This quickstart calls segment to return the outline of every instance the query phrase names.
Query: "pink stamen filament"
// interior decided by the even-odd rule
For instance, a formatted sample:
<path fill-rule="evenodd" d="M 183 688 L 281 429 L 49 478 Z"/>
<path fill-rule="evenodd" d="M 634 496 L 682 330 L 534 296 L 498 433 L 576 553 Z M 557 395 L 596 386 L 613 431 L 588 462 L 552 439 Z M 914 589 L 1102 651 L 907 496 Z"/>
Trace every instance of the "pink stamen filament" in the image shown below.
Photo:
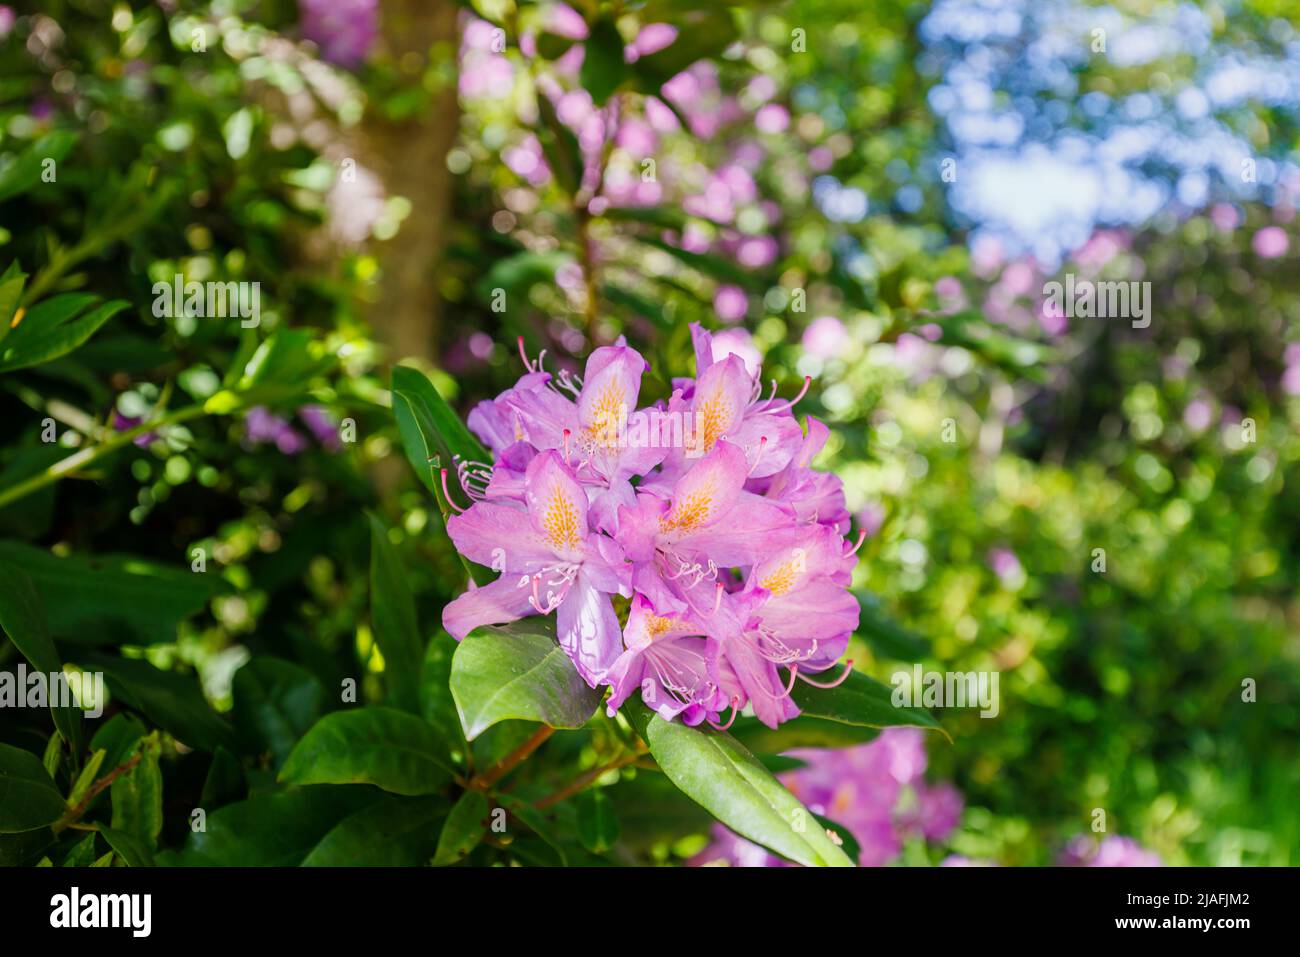
<path fill-rule="evenodd" d="M 784 693 L 779 697 L 787 697 L 791 694 L 799 676 L 797 664 L 792 664 L 790 668 L 789 685 L 784 689 Z"/>
<path fill-rule="evenodd" d="M 748 474 L 752 475 L 753 471 L 757 468 L 759 463 L 763 457 L 766 447 L 768 441 L 766 436 L 762 436 L 760 440 L 759 450 L 753 463 L 750 467 Z"/>
<path fill-rule="evenodd" d="M 772 409 L 767 411 L 787 411 L 791 409 L 806 395 L 810 388 L 812 380 L 812 376 L 805 376 L 803 386 L 795 397 L 790 400 L 780 409 Z"/>
<path fill-rule="evenodd" d="M 860 550 L 864 543 L 867 536 L 866 530 L 864 529 L 860 531 L 857 542 L 846 552 L 846 556 L 855 554 Z"/>
<path fill-rule="evenodd" d="M 739 696 L 733 696 L 730 703 L 731 709 L 731 714 L 725 724 L 717 724 L 710 718 L 708 722 L 715 730 L 724 731 L 728 730 L 735 721 L 738 715 Z"/>
<path fill-rule="evenodd" d="M 801 680 L 810 685 L 822 689 L 828 689 L 836 687 L 844 682 L 851 672 L 853 665 L 852 659 L 846 661 L 844 669 L 840 675 L 832 681 L 826 683 L 815 681 L 802 674 L 798 676 Z"/>
<path fill-rule="evenodd" d="M 448 471 L 445 467 L 440 470 L 441 485 L 444 496 L 449 506 L 458 513 L 462 513 L 466 510 L 453 501 L 449 492 L 447 479 Z"/>

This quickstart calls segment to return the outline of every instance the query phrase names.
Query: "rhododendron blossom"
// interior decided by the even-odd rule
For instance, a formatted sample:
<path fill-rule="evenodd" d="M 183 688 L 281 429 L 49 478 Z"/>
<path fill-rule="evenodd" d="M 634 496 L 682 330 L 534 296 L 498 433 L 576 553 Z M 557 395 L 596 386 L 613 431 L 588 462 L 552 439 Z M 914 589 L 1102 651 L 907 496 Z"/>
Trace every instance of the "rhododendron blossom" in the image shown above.
<path fill-rule="evenodd" d="M 457 462 L 461 490 L 472 502 L 463 510 L 450 492 L 449 536 L 462 555 L 501 574 L 495 582 L 472 588 L 444 608 L 443 625 L 459 640 L 478 626 L 505 624 L 531 615 L 555 615 L 558 642 L 590 687 L 611 686 L 607 706 L 611 714 L 635 692 L 663 718 L 723 726 L 745 707 L 772 728 L 800 713 L 790 694 L 796 681 L 836 665 L 858 623 L 859 607 L 848 589 L 857 549 L 843 538 L 850 522 L 839 477 L 813 471 L 810 463 L 828 437 L 827 427 L 809 417 L 801 429 L 790 401 L 764 392 L 760 378 L 736 354 L 717 355 L 711 334 L 693 326 L 697 379 L 674 379 L 671 397 L 638 410 L 645 359 L 623 342 L 593 351 L 581 377 L 545 372 L 540 357 L 511 389 L 473 409 L 467 423 L 493 453 L 492 463 Z"/>

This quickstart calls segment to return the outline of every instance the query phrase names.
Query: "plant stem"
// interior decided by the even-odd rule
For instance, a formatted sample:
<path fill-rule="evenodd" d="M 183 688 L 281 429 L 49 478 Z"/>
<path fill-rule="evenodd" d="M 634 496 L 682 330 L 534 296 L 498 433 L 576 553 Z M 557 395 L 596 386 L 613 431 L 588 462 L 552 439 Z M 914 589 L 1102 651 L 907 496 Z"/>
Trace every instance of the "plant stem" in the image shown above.
<path fill-rule="evenodd" d="M 79 803 L 67 811 L 60 820 L 51 825 L 52 829 L 56 834 L 69 827 L 74 827 L 96 797 L 112 784 L 117 777 L 135 767 L 139 763 L 141 755 L 137 753 L 125 763 L 114 768 L 102 778 L 93 784 Z"/>
<path fill-rule="evenodd" d="M 131 442 L 136 438 L 164 426 L 180 423 L 204 415 L 204 408 L 201 403 L 184 408 L 116 434 L 102 442 L 83 449 L 55 463 L 36 475 L 0 491 L 0 509 L 16 500 L 37 491 L 77 470 L 101 459 Z"/>
<path fill-rule="evenodd" d="M 553 734 L 555 729 L 544 725 L 517 748 L 471 782 L 475 788 L 485 790 L 489 788 L 515 767 L 525 760 Z"/>
<path fill-rule="evenodd" d="M 603 765 L 591 769 L 578 777 L 564 787 L 550 795 L 537 801 L 534 805 L 536 809 L 541 810 L 558 803 L 580 792 L 610 771 L 619 769 L 635 762 L 645 755 L 646 751 L 634 751 L 625 754 Z"/>

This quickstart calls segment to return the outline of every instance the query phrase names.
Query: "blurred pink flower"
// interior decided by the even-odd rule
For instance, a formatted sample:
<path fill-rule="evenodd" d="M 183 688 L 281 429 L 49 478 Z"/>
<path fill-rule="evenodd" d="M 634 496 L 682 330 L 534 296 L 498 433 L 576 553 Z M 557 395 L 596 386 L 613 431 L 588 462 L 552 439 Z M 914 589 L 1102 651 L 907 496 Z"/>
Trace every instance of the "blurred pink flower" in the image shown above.
<path fill-rule="evenodd" d="M 739 264 L 750 269 L 759 269 L 768 266 L 775 261 L 778 251 L 778 245 L 775 239 L 769 236 L 755 236 L 742 238 L 736 252 L 736 259 Z"/>
<path fill-rule="evenodd" d="M 1217 203 L 1210 209 L 1210 218 L 1216 228 L 1223 232 L 1230 232 L 1236 229 L 1240 222 L 1240 216 L 1237 210 L 1233 205 L 1226 203 Z"/>
<path fill-rule="evenodd" d="M 628 62 L 634 62 L 641 57 L 650 55 L 668 47 L 677 39 L 678 33 L 677 27 L 666 23 L 652 23 L 643 26 L 634 40 L 625 48 L 625 56 Z"/>
<path fill-rule="evenodd" d="M 1184 411 L 1184 422 L 1188 428 L 1196 432 L 1204 431 L 1211 423 L 1213 412 L 1211 405 L 1204 399 L 1199 398 L 1189 402 Z"/>
<path fill-rule="evenodd" d="M 783 105 L 769 103 L 760 108 L 755 115 L 755 126 L 761 132 L 769 134 L 776 134 L 784 132 L 788 128 L 790 121 L 790 113 Z"/>
<path fill-rule="evenodd" d="M 834 316 L 826 315 L 814 319 L 805 330 L 802 339 L 803 349 L 810 355 L 823 360 L 840 355 L 849 344 L 848 333 L 842 321 Z"/>
<path fill-rule="evenodd" d="M 546 31 L 556 35 L 576 40 L 586 39 L 588 32 L 587 24 L 581 14 L 567 4 L 561 3 L 554 3 L 547 7 L 545 11 Z"/>
<path fill-rule="evenodd" d="M 740 287 L 733 285 L 720 285 L 715 293 L 714 300 L 714 307 L 718 317 L 721 321 L 731 323 L 743 319 L 748 310 L 748 297 Z"/>
<path fill-rule="evenodd" d="M 1280 226 L 1270 226 L 1258 230 L 1252 239 L 1252 247 L 1258 256 L 1268 259 L 1279 258 L 1285 255 L 1289 247 L 1289 239 L 1286 233 Z"/>
<path fill-rule="evenodd" d="M 318 45 L 325 60 L 349 69 L 357 68 L 367 57 L 378 35 L 378 0 L 299 0 L 299 26 L 302 36 Z"/>

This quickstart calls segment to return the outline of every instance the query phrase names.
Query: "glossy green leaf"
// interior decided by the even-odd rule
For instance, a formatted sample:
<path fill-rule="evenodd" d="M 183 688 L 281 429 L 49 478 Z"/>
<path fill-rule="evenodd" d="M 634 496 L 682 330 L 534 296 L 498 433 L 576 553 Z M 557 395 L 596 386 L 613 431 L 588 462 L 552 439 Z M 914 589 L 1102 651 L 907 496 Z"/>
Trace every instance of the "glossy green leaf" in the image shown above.
<path fill-rule="evenodd" d="M 251 659 L 236 672 L 232 684 L 232 715 L 237 736 L 246 753 L 255 754 L 270 753 L 276 767 L 281 765 L 298 741 L 325 711 L 325 690 L 315 675 L 298 665 L 281 659 L 263 656 Z"/>
<path fill-rule="evenodd" d="M 420 685 L 420 712 L 427 722 L 435 728 L 443 739 L 458 747 L 465 743 L 464 732 L 450 688 L 450 677 L 454 654 L 459 645 L 447 632 L 440 630 L 429 641 L 422 666 Z"/>
<path fill-rule="evenodd" d="M 385 796 L 371 806 L 362 809 L 342 820 L 325 835 L 302 862 L 302 866 L 385 866 L 410 867 L 425 864 L 435 851 L 440 833 L 439 818 L 447 813 L 449 803 L 445 798 Z"/>
<path fill-rule="evenodd" d="M 0 835 L 34 830 L 53 823 L 61 818 L 67 808 L 64 800 L 36 755 L 0 742 Z"/>
<path fill-rule="evenodd" d="M 48 631 L 44 602 L 26 573 L 12 563 L 0 561 L 0 627 L 35 670 L 48 676 L 62 674 L 63 664 Z M 55 726 L 72 747 L 73 753 L 79 755 L 84 745 L 83 711 L 73 701 L 59 706 L 51 694 L 49 701 Z"/>
<path fill-rule="evenodd" d="M 831 841 L 813 819 L 811 814 L 753 755 L 728 734 L 691 728 L 677 721 L 665 721 L 638 703 L 624 708 L 662 771 L 677 787 L 737 833 L 796 862 L 810 866 L 853 866 L 853 862 Z"/>
<path fill-rule="evenodd" d="M 481 841 L 488 827 L 489 805 L 483 794 L 476 791 L 465 791 L 451 809 L 443 826 L 432 862 L 436 866 L 446 866 L 463 860 Z"/>
<path fill-rule="evenodd" d="M 46 550 L 15 541 L 0 542 L 0 561 L 24 570 L 42 599 L 50 633 L 57 641 L 98 645 L 113 643 L 149 644 L 175 641 L 178 623 L 204 608 L 210 599 L 228 588 L 217 575 L 196 573 L 129 556 L 59 557 Z"/>
<path fill-rule="evenodd" d="M 193 748 L 210 751 L 219 746 L 233 747 L 234 737 L 231 727 L 212 708 L 204 696 L 196 677 L 163 671 L 143 660 L 94 655 L 85 657 L 82 663 L 90 670 L 103 671 L 109 691 L 115 698 L 146 717 L 155 725 L 168 731 L 185 744 Z"/>
<path fill-rule="evenodd" d="M 482 462 L 490 461 L 490 455 L 446 403 L 426 376 L 414 369 L 398 366 L 393 373 L 393 409 L 407 458 L 421 481 L 434 495 L 445 523 L 452 512 L 443 492 L 439 472 L 443 467 L 448 469 L 450 488 L 458 484 L 454 478 L 457 459 Z M 462 565 L 477 584 L 485 584 L 497 577 L 491 570 L 470 562 L 461 556 Z"/>
<path fill-rule="evenodd" d="M 879 729 L 860 725 L 854 725 L 806 715 L 801 715 L 772 730 L 754 717 L 739 717 L 728 731 L 748 749 L 756 754 L 773 755 L 797 748 L 842 748 L 869 742 L 879 734 Z"/>
<path fill-rule="evenodd" d="M 247 788 L 243 768 L 233 753 L 223 747 L 218 747 L 215 751 L 200 793 L 200 806 L 209 809 L 216 808 L 239 800 L 246 794 Z"/>
<path fill-rule="evenodd" d="M 112 816 L 112 827 L 137 839 L 151 850 L 157 847 L 157 839 L 163 825 L 163 782 L 159 765 L 160 743 L 159 734 L 155 731 L 139 742 L 136 750 L 140 760 L 131 769 L 119 775 L 111 784 Z"/>
<path fill-rule="evenodd" d="M 908 726 L 942 730 L 940 724 L 925 709 L 895 706 L 892 700 L 893 689 L 860 672 L 849 673 L 848 678 L 834 688 L 825 689 L 798 682 L 791 696 L 804 715 L 849 725 L 877 728 L 896 726 Z"/>
<path fill-rule="evenodd" d="M 580 842 L 587 850 L 595 854 L 603 854 L 609 851 L 619 839 L 620 827 L 612 802 L 606 793 L 607 788 L 590 788 L 575 797 L 577 808 L 577 831 Z"/>
<path fill-rule="evenodd" d="M 327 715 L 311 728 L 290 754 L 279 774 L 280 781 L 297 784 L 372 784 L 391 793 L 413 796 L 435 793 L 445 787 L 452 774 L 446 745 L 431 726 L 416 716 L 388 708 L 366 707 Z"/>
<path fill-rule="evenodd" d="M 370 518 L 371 537 L 370 592 L 372 632 L 384 659 L 384 674 L 394 706 L 413 712 L 419 711 L 418 688 L 422 657 L 422 642 L 417 621 L 415 602 L 399 557 L 388 537 L 387 528 L 372 514 Z"/>
<path fill-rule="evenodd" d="M 101 304 L 85 314 L 74 318 L 87 301 L 94 302 L 96 298 L 78 294 L 64 294 L 42 302 L 28 311 L 16 329 L 0 344 L 0 373 L 13 371 L 51 361 L 74 350 L 88 340 L 102 325 L 128 305 L 124 300 L 115 300 Z"/>
<path fill-rule="evenodd" d="M 314 787 L 260 794 L 250 799 L 226 806 L 206 815 L 205 830 L 191 832 L 182 851 L 159 853 L 159 865 L 226 866 L 298 866 L 339 822 L 376 800 L 375 791 L 352 787 Z"/>
<path fill-rule="evenodd" d="M 99 832 L 109 845 L 128 867 L 151 867 L 156 865 L 150 846 L 132 834 L 109 827 L 100 825 Z"/>
<path fill-rule="evenodd" d="M 113 768 L 126 762 L 135 750 L 138 741 L 147 734 L 147 729 L 137 718 L 127 713 L 119 713 L 101 725 L 96 732 L 91 743 L 92 750 L 104 750 L 106 754 L 104 761 L 106 767 Z"/>
<path fill-rule="evenodd" d="M 509 625 L 476 629 L 461 642 L 452 663 L 451 689 L 467 739 L 473 740 L 485 729 L 503 720 L 516 719 L 544 723 L 556 728 L 581 728 L 598 707 L 602 696 L 587 685 L 565 653 L 555 642 L 554 622 L 549 619 L 529 618 Z"/>

